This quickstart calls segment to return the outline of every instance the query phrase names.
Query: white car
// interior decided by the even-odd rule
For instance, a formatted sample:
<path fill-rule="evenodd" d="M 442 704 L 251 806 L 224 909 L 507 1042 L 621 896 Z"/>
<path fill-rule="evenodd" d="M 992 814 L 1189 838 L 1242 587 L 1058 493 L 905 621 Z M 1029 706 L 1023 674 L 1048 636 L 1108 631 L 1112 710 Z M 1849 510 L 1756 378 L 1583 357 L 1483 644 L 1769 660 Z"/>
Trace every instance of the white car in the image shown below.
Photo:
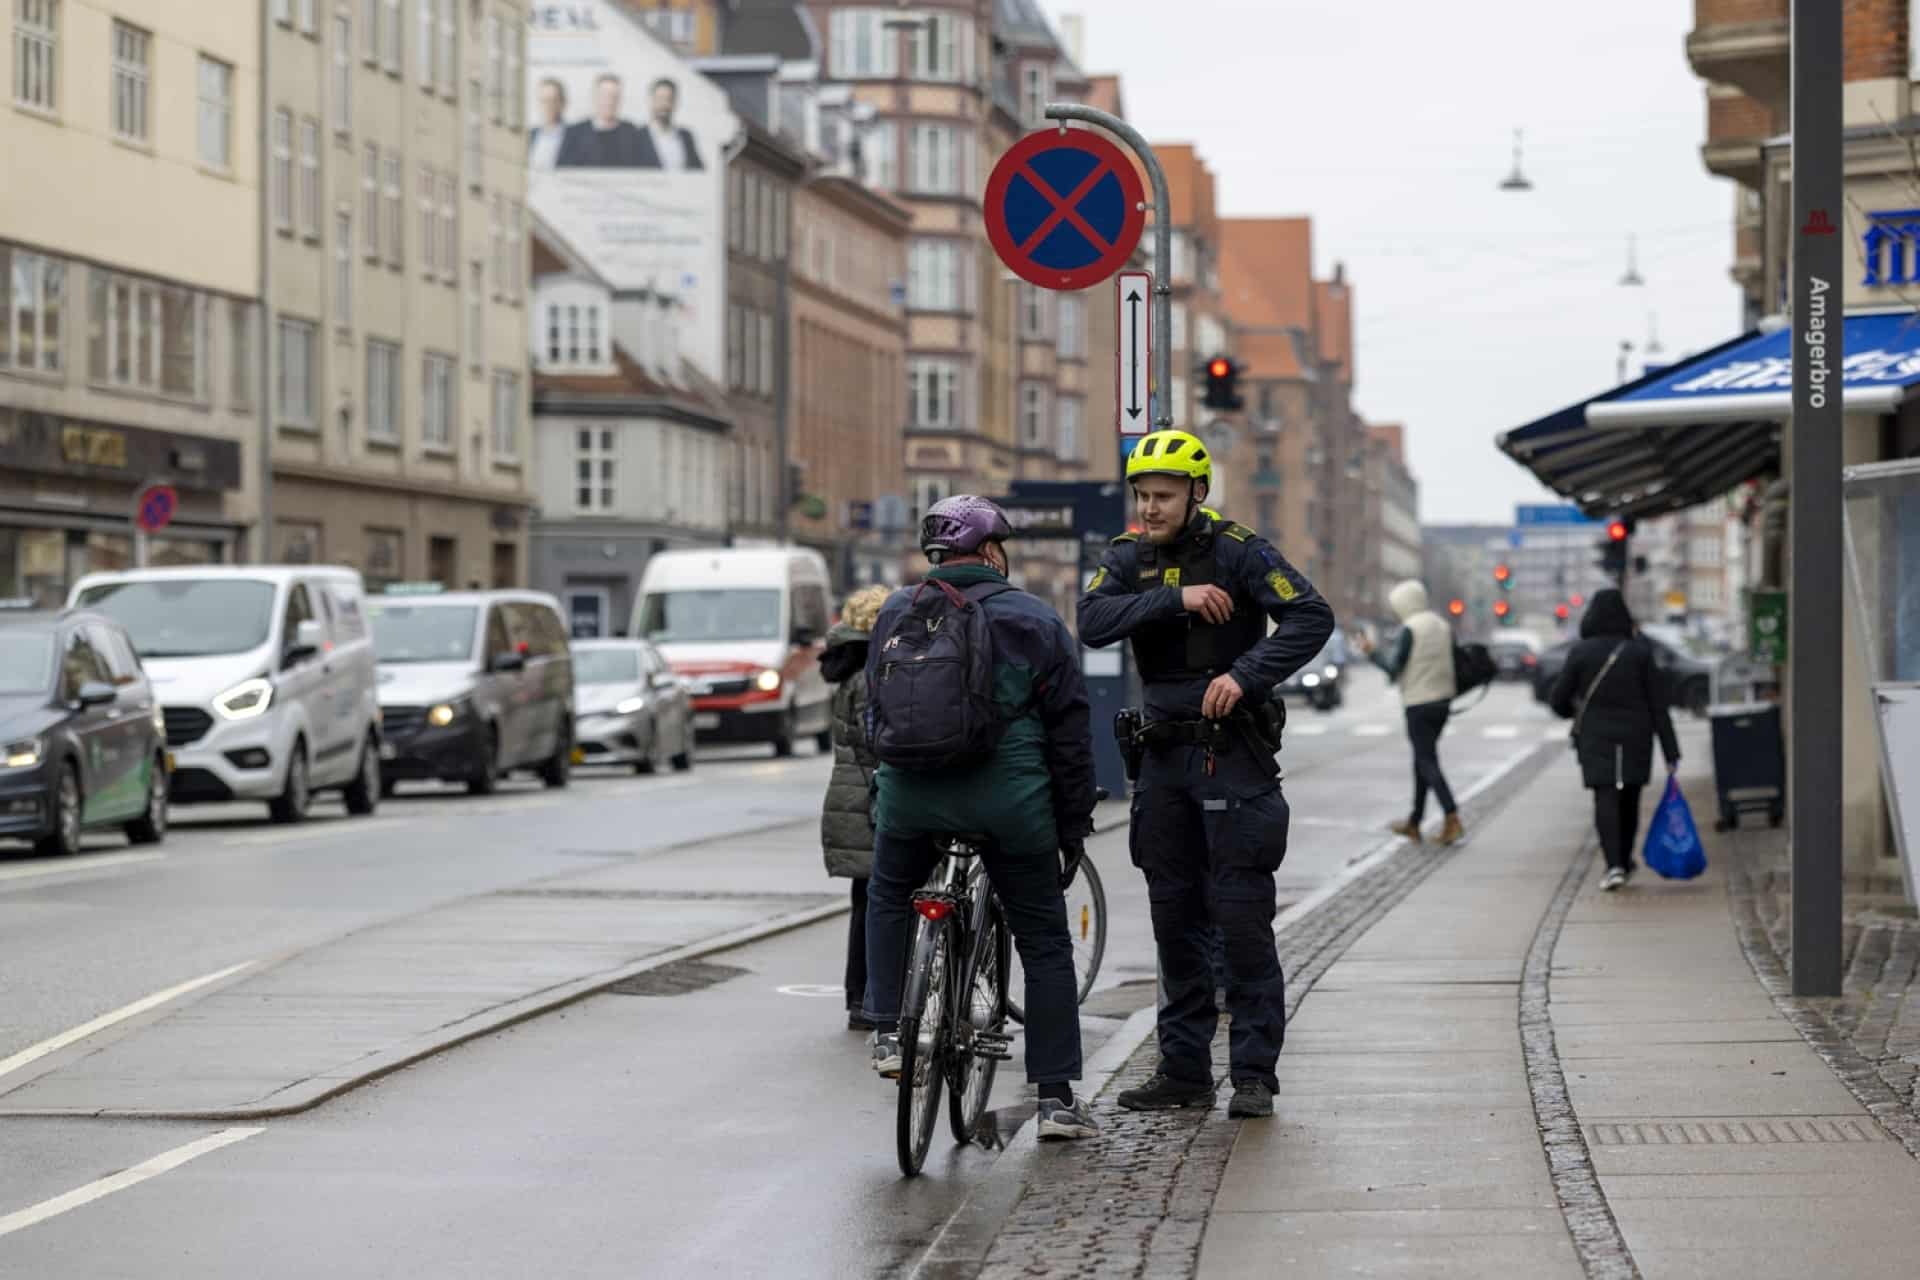
<path fill-rule="evenodd" d="M 648 642 L 629 639 L 576 640 L 573 645 L 579 762 L 589 764 L 630 764 L 639 773 L 654 773 L 662 762 L 669 762 L 677 772 L 692 768 L 695 743 L 690 700 L 685 683 Z"/>
<path fill-rule="evenodd" d="M 110 617 L 129 633 L 163 710 L 168 746 L 173 759 L 172 803 L 265 800 L 275 821 L 300 822 L 317 790 L 341 790 L 351 814 L 374 813 L 380 794 L 380 744 L 374 652 L 364 611 L 362 578 L 344 568 L 275 566 L 225 567 L 192 566 L 90 574 L 74 585 L 69 603 Z"/>

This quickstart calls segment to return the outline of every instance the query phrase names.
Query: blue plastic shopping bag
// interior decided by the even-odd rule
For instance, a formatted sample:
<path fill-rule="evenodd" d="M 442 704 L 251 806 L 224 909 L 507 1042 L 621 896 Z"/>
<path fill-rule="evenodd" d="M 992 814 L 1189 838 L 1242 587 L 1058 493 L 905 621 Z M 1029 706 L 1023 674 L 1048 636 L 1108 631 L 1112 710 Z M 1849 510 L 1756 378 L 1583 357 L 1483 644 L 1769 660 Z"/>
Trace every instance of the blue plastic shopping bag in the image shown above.
<path fill-rule="evenodd" d="M 1683 880 L 1697 877 L 1706 869 L 1707 860 L 1693 817 L 1675 778 L 1669 776 L 1662 799 L 1648 828 L 1643 855 L 1645 864 L 1664 878 Z"/>

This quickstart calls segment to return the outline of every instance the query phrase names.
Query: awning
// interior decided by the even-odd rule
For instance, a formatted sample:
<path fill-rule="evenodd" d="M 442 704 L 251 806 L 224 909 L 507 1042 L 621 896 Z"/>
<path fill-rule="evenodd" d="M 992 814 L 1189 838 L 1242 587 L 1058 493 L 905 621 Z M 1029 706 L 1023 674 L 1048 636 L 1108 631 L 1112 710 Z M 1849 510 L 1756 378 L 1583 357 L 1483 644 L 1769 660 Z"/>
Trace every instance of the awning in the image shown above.
<path fill-rule="evenodd" d="M 1590 516 L 1664 514 L 1710 501 L 1747 480 L 1779 469 L 1781 424 L 1791 416 L 1791 331 L 1753 332 L 1506 433 L 1497 440 L 1500 449 Z M 1920 315 L 1904 310 L 1857 313 L 1844 318 L 1843 403 L 1849 409 L 1890 413 L 1920 381 Z"/>
<path fill-rule="evenodd" d="M 1652 381 L 1632 391 L 1589 406 L 1587 423 L 1597 427 L 1788 419 L 1791 414 L 1791 329 L 1752 335 L 1660 373 Z M 1920 317 L 1910 310 L 1850 314 L 1844 319 L 1843 407 L 1884 414 L 1897 408 L 1915 383 L 1920 383 Z"/>

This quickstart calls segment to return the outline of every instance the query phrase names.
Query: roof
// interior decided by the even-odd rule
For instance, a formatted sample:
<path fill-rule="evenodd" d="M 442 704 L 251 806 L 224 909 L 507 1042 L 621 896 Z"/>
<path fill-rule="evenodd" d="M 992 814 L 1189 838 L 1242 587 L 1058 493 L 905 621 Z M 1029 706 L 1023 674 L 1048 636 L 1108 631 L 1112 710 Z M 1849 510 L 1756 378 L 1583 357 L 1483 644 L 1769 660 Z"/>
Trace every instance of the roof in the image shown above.
<path fill-rule="evenodd" d="M 1335 279 L 1314 282 L 1315 331 L 1318 339 L 1318 354 L 1322 360 L 1337 366 L 1350 385 L 1355 379 L 1352 338 L 1352 287 L 1337 269 Z"/>
<path fill-rule="evenodd" d="M 1405 430 L 1402 424 L 1370 424 L 1367 428 L 1369 439 L 1388 450 L 1394 458 L 1404 461 L 1405 455 Z"/>
<path fill-rule="evenodd" d="M 680 374 L 683 385 L 673 386 L 662 382 L 630 356 L 618 342 L 613 343 L 613 370 L 602 373 L 555 373 L 535 371 L 531 380 L 536 407 L 555 407 L 554 400 L 563 400 L 579 408 L 582 401 L 597 398 L 610 402 L 610 406 L 633 407 L 638 401 L 725 429 L 732 421 L 723 396 L 689 363 L 682 360 Z"/>
<path fill-rule="evenodd" d="M 726 55 L 761 53 L 773 54 L 786 61 L 817 61 L 820 56 L 816 32 L 806 8 L 789 0 L 730 0 L 729 10 L 723 18 L 719 52 Z"/>
<path fill-rule="evenodd" d="M 1153 148 L 1165 174 L 1169 190 L 1170 218 L 1176 228 L 1196 228 L 1209 235 L 1217 231 L 1214 177 L 1194 145 L 1183 143 L 1154 143 Z"/>
<path fill-rule="evenodd" d="M 1228 218 L 1220 220 L 1222 293 L 1229 315 L 1236 325 L 1265 328 L 1292 327 L 1310 329 L 1313 321 L 1312 226 L 1310 217 L 1282 218 Z"/>
<path fill-rule="evenodd" d="M 1066 50 L 1036 0 L 994 0 L 994 33 L 1008 45 L 1020 48 L 1051 50 L 1066 59 Z"/>
<path fill-rule="evenodd" d="M 1085 104 L 1125 119 L 1124 102 L 1120 75 L 1107 74 L 1088 77 Z"/>
<path fill-rule="evenodd" d="M 1246 368 L 1248 381 L 1258 382 L 1279 379 L 1301 379 L 1308 376 L 1299 358 L 1300 345 L 1295 339 L 1301 336 L 1297 330 L 1270 328 L 1248 328 L 1235 325 L 1234 354 Z"/>

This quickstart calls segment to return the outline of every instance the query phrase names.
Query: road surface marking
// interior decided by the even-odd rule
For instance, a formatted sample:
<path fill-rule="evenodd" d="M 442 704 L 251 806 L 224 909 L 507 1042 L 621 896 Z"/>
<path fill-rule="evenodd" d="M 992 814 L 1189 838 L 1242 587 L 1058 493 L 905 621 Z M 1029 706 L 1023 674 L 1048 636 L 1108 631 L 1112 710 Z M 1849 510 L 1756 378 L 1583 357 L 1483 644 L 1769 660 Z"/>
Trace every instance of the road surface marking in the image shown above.
<path fill-rule="evenodd" d="M 200 988 L 222 980 L 254 965 L 256 961 L 248 961 L 188 981 L 147 996 L 18 1052 L 0 1061 L 0 1078 L 5 1076 L 35 1061 L 118 1023 L 141 1014 Z"/>
<path fill-rule="evenodd" d="M 84 855 L 48 863 L 0 869 L 0 882 L 23 880 L 58 875 L 72 874 L 90 870 L 147 863 L 163 859 L 165 855 L 158 853 L 115 853 L 99 855 Z"/>
<path fill-rule="evenodd" d="M 1553 741 L 1567 736 L 1567 730 L 1560 726 L 1552 726 L 1542 731 L 1542 741 Z"/>
<path fill-rule="evenodd" d="M 1329 725 L 1322 723 L 1308 723 L 1290 727 L 1289 732 L 1296 736 L 1312 737 L 1326 735 L 1329 731 Z"/>
<path fill-rule="evenodd" d="M 1518 727 L 1513 725 L 1487 726 L 1483 731 L 1483 737 L 1490 740 L 1509 740 L 1517 738 L 1520 732 Z"/>
<path fill-rule="evenodd" d="M 1366 737 L 1384 737 L 1390 732 L 1390 726 L 1383 724 L 1374 723 L 1357 725 L 1352 732 L 1357 736 Z"/>
<path fill-rule="evenodd" d="M 814 984 L 792 984 L 775 988 L 778 994 L 815 998 L 840 997 L 845 995 L 845 988 L 840 985 Z"/>
<path fill-rule="evenodd" d="M 0 1218 L 0 1237 L 22 1230 L 175 1169 L 199 1157 L 264 1132 L 264 1127 L 229 1128 L 165 1152 L 140 1164 Z"/>

